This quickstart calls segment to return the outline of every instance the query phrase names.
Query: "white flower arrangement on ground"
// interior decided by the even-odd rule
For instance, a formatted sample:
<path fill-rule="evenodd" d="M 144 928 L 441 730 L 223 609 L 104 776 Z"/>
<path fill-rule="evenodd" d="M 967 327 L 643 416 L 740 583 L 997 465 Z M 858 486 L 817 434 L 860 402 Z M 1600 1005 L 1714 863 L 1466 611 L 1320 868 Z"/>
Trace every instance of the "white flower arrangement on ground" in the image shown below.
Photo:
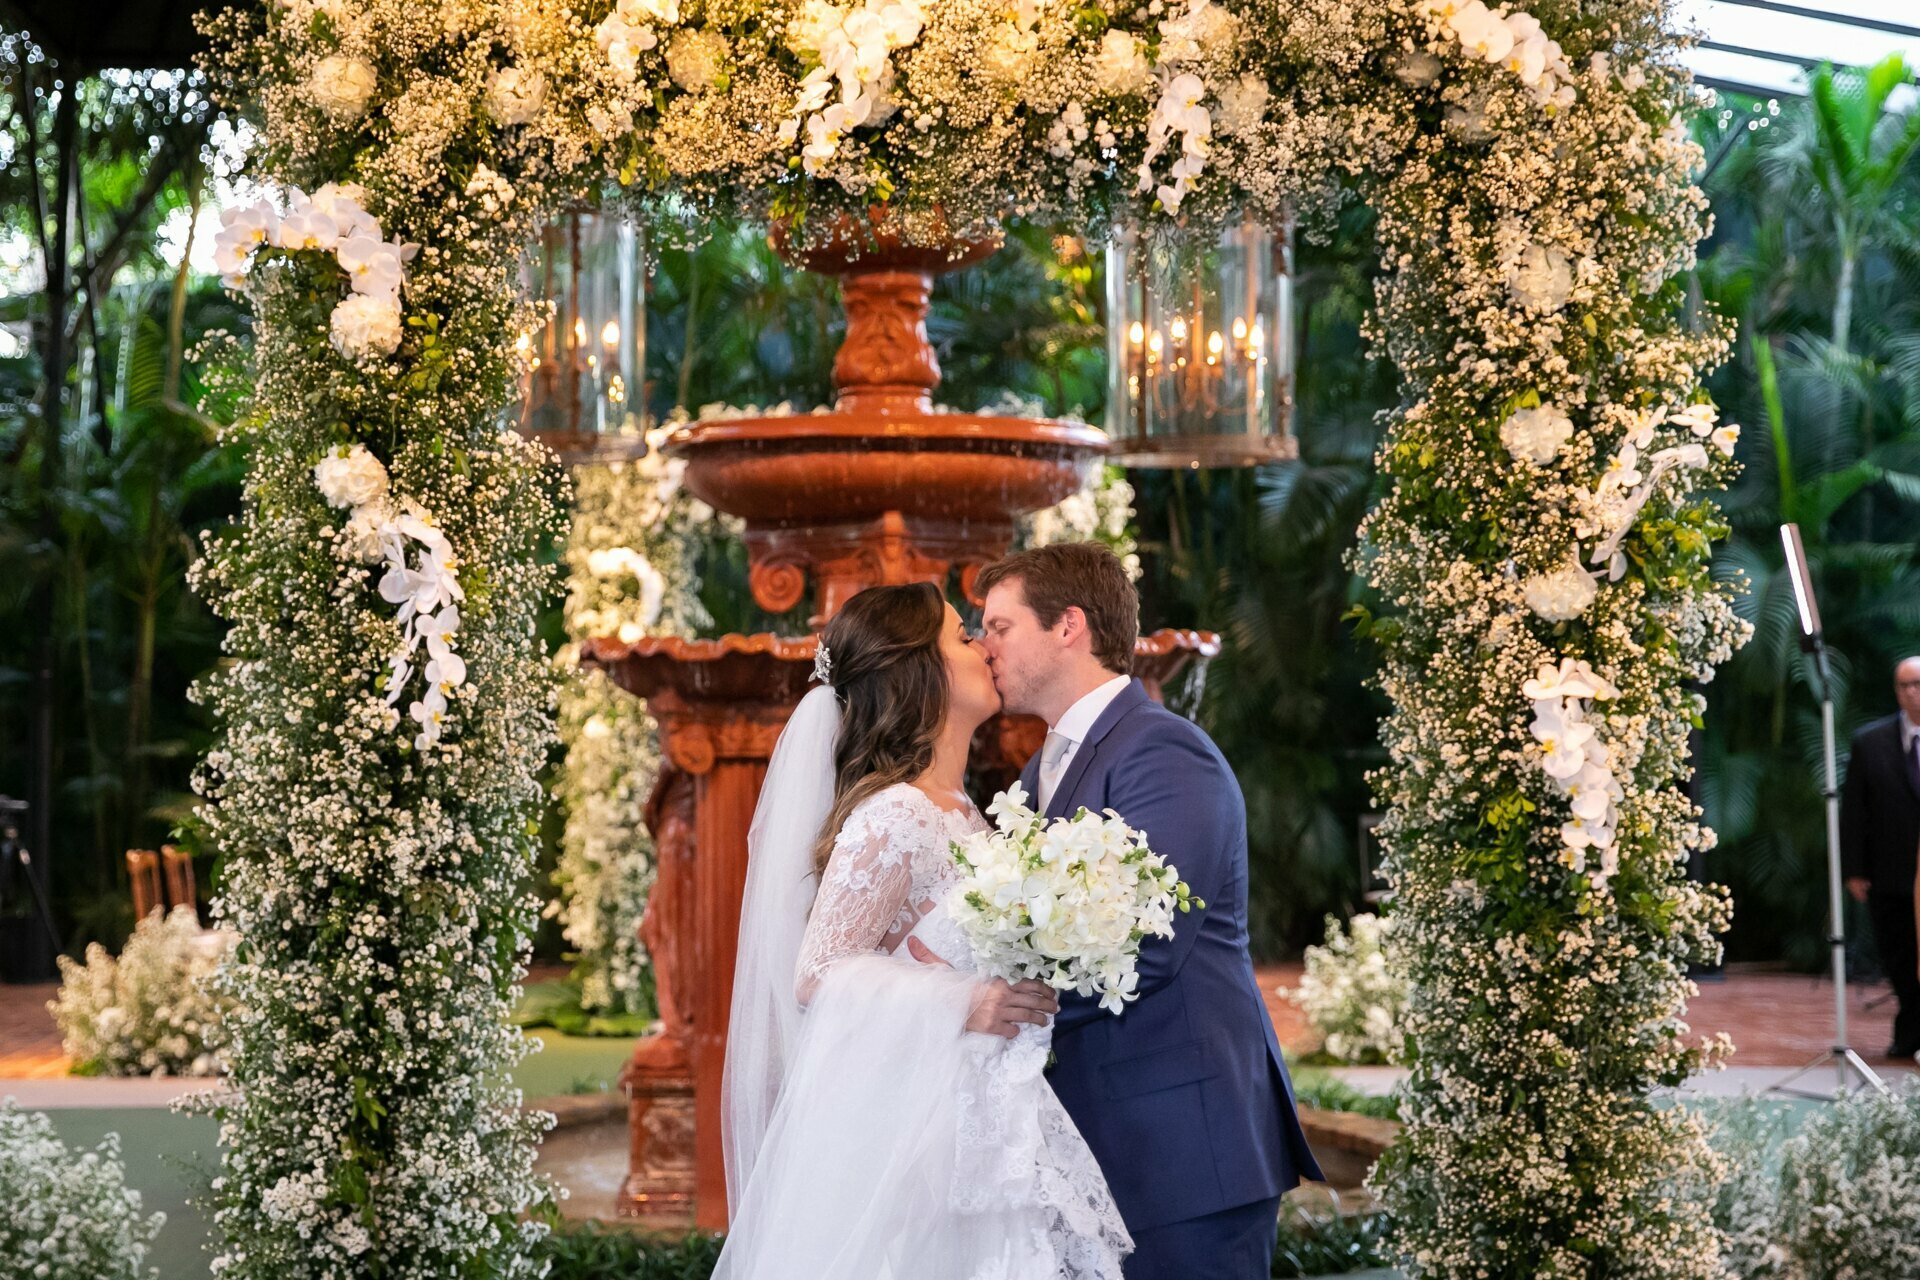
<path fill-rule="evenodd" d="M 145 1263 L 166 1217 L 163 1213 L 142 1214 L 140 1193 L 126 1187 L 117 1134 L 109 1134 L 94 1151 L 76 1152 L 60 1142 L 47 1115 L 21 1111 L 11 1097 L 0 1102 L 0 1187 L 6 1195 L 6 1212 L 0 1215 L 0 1275 L 39 1280 L 157 1280 L 159 1272 Z"/>
<path fill-rule="evenodd" d="M 1207 904 L 1193 897 L 1173 866 L 1149 847 L 1147 835 L 1130 827 L 1113 811 L 1100 814 L 1085 810 L 1050 822 L 1029 807 L 1024 789 L 1017 783 L 988 805 L 996 826 L 952 843 L 951 855 L 963 874 L 945 903 L 950 915 L 970 939 L 982 971 L 1009 981 L 1038 980 L 1058 990 L 1099 997 L 1100 1007 L 1118 1014 L 1136 995 L 1140 944 L 1147 937 L 1173 937 L 1175 916 Z"/>
<path fill-rule="evenodd" d="M 1336 917 L 1328 916 L 1324 945 L 1305 948 L 1303 976 L 1299 987 L 1280 993 L 1303 1010 L 1311 1027 L 1321 1036 L 1325 1053 L 1341 1062 L 1366 1064 L 1395 1062 L 1399 1059 L 1408 992 L 1406 977 L 1391 964 L 1387 944 L 1392 926 L 1392 918 L 1363 913 L 1354 915 L 1344 927 Z"/>
<path fill-rule="evenodd" d="M 653 879 L 654 851 L 644 812 L 662 764 L 658 731 L 643 702 L 617 688 L 602 672 L 579 669 L 579 644 L 606 635 L 630 643 L 648 635 L 691 635 L 708 621 L 699 599 L 691 542 L 713 513 L 680 484 L 684 463 L 667 458 L 658 450 L 670 428 L 649 431 L 650 452 L 636 461 L 575 467 L 575 508 L 565 558 L 568 573 L 566 613 L 569 640 L 553 659 L 562 679 L 558 729 L 566 752 L 552 791 L 564 815 L 560 857 L 553 876 L 559 895 L 547 905 L 572 949 L 583 1009 L 604 1014 L 642 1013 L 652 1009 L 650 963 L 637 929 Z"/>
<path fill-rule="evenodd" d="M 1920 1089 L 1909 1080 L 1897 1083 L 1890 1093 L 1867 1089 L 1850 1093 L 1808 1117 L 1798 1133 L 1789 1133 L 1791 1112 L 1779 1103 L 1756 1100 L 1733 1104 L 1717 1120 L 1714 1145 L 1733 1168 L 1716 1206 L 1716 1219 L 1727 1235 L 1726 1275 L 1741 1280 L 1825 1280 L 1829 1277 L 1888 1277 L 1920 1274 Z"/>
<path fill-rule="evenodd" d="M 138 922 L 117 959 L 96 942 L 87 948 L 84 965 L 64 956 L 58 958 L 62 981 L 56 1000 L 48 1002 L 74 1073 L 86 1075 L 202 1076 L 216 1074 L 221 1067 L 222 1025 L 229 1003 L 207 984 L 232 945 L 231 936 L 203 930 L 193 909 L 181 906 L 166 914 L 156 912 Z"/>

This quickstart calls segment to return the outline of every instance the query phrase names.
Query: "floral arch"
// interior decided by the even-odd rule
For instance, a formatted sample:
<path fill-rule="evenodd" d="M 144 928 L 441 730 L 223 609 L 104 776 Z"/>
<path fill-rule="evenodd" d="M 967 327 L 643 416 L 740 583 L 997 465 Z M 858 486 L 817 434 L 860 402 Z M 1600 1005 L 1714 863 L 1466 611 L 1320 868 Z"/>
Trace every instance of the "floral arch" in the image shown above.
<path fill-rule="evenodd" d="M 1391 610 L 1364 625 L 1381 647 L 1391 763 L 1378 777 L 1413 995 L 1405 1133 L 1381 1179 L 1411 1275 L 1709 1277 L 1717 1268 L 1706 1145 L 1686 1115 L 1648 1101 L 1715 1051 L 1683 1044 L 1687 961 L 1713 955 L 1726 904 L 1684 878 L 1686 854 L 1712 841 L 1678 787 L 1702 682 L 1742 637 L 1707 563 L 1734 437 L 1697 388 L 1730 339 L 1724 323 L 1685 310 L 1681 283 L 1706 219 L 1679 113 L 1690 98 L 1665 0 L 1540 0 L 1527 12 L 1471 0 L 1013 0 L 272 0 L 263 16 L 216 19 L 211 70 L 261 126 L 258 168 L 285 197 L 229 216 L 220 253 L 257 319 L 246 416 L 232 429 L 254 446 L 243 523 L 210 545 L 199 578 L 231 623 L 229 663 L 202 688 L 224 727 L 200 774 L 210 832 L 228 858 L 221 910 L 245 938 L 224 979 L 242 1000 L 229 1089 L 216 1100 L 226 1158 L 215 1192 L 224 1275 L 532 1276 L 535 1124 L 500 1080 L 523 1047 L 503 1018 L 537 906 L 525 891 L 552 692 L 532 623 L 549 579 L 535 552 L 557 517 L 542 452 L 501 428 L 520 370 L 512 338 L 538 318 L 517 291 L 516 256 L 548 210 L 596 189 L 669 230 L 724 213 L 784 223 L 804 239 L 883 202 L 903 235 L 943 241 L 1018 216 L 1185 236 L 1239 213 L 1295 213 L 1312 234 L 1348 199 L 1375 207 L 1383 272 L 1369 334 L 1400 371 L 1402 395 L 1379 460 L 1393 489 L 1366 525 L 1360 561 Z"/>

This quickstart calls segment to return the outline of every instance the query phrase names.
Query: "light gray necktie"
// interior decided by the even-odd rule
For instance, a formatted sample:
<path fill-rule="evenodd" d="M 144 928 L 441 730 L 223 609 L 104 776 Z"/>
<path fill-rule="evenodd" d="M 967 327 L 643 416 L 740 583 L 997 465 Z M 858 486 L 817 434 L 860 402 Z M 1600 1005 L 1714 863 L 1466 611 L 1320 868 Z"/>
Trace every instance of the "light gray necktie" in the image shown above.
<path fill-rule="evenodd" d="M 1049 731 L 1042 748 L 1040 759 L 1039 784 L 1039 807 L 1043 812 L 1049 803 L 1060 781 L 1067 753 L 1075 742 L 1057 731 Z"/>

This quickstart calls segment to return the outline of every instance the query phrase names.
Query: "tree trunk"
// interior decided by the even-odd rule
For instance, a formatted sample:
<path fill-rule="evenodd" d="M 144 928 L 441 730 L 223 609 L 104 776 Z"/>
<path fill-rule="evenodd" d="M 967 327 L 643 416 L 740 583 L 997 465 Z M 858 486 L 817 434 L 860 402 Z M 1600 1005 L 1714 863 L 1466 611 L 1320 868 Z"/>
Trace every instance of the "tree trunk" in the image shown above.
<path fill-rule="evenodd" d="M 188 236 L 172 286 L 167 333 L 167 363 L 162 399 L 170 406 L 179 402 L 184 356 L 184 321 L 191 267 L 191 254 L 195 231 L 203 199 L 202 174 L 198 163 L 190 163 L 182 169 L 188 192 Z"/>
<path fill-rule="evenodd" d="M 1853 303 L 1854 281 L 1857 265 L 1857 253 L 1850 234 L 1843 231 L 1841 238 L 1841 265 L 1832 320 L 1832 343 L 1841 354 L 1849 353 L 1851 312 Z"/>
<path fill-rule="evenodd" d="M 53 141 L 57 174 L 52 236 L 46 264 L 46 317 L 41 346 L 43 449 L 39 529 L 50 545 L 58 545 L 61 532 L 53 498 L 63 485 L 63 394 L 69 357 L 65 340 L 70 284 L 70 231 L 77 172 L 77 87 L 71 75 L 62 85 L 55 113 Z M 57 744 L 54 729 L 57 655 L 54 640 L 55 575 L 43 575 L 29 615 L 42 620 L 42 631 L 35 648 L 33 732 L 33 851 L 41 887 L 51 899 L 51 866 L 57 857 L 53 847 L 53 785 Z M 22 95 L 22 109 L 31 114 L 33 104 L 30 89 Z M 37 170 L 32 177 L 37 187 L 41 177 Z"/>

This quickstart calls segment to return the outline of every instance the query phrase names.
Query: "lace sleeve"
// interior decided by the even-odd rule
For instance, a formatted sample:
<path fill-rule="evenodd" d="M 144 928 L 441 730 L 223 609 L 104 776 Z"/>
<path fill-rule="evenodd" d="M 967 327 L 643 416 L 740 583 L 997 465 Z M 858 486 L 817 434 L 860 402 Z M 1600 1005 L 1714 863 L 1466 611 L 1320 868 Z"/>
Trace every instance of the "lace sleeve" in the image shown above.
<path fill-rule="evenodd" d="M 911 892 L 911 860 L 918 826 L 908 805 L 900 798 L 884 791 L 855 809 L 836 838 L 801 945 L 796 974 L 796 997 L 803 1006 L 809 1003 L 827 967 L 848 955 L 872 953 L 896 924 Z"/>

